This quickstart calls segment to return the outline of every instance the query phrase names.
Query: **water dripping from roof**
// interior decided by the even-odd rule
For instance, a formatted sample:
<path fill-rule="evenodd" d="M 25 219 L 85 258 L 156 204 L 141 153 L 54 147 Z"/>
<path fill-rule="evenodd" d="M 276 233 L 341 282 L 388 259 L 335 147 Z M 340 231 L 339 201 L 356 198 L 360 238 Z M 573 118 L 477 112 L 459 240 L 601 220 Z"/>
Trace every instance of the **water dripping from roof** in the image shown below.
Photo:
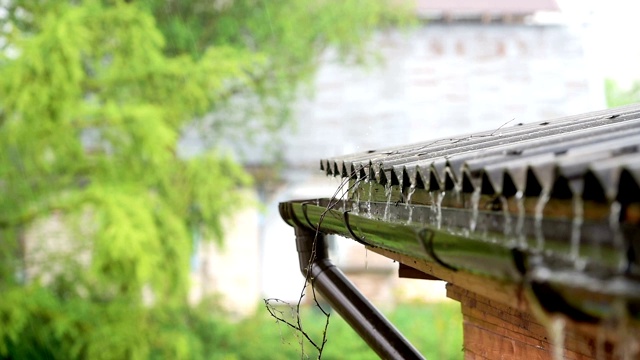
<path fill-rule="evenodd" d="M 553 349 L 552 354 L 552 358 L 555 360 L 563 360 L 564 358 L 565 328 L 566 330 L 566 320 L 561 316 L 556 315 L 550 319 L 550 323 L 547 329 L 548 330 Z"/>
<path fill-rule="evenodd" d="M 365 270 L 368 270 L 368 248 L 366 247 L 364 248 L 365 252 Z"/>
<path fill-rule="evenodd" d="M 543 187 L 541 193 L 538 198 L 535 208 L 534 223 L 534 231 L 536 239 L 538 249 L 543 251 L 545 241 L 543 232 L 542 223 L 544 213 L 544 209 L 549 199 L 550 195 L 550 191 L 549 187 Z"/>
<path fill-rule="evenodd" d="M 462 198 L 462 187 L 456 183 L 454 186 L 453 190 L 455 195 L 455 199 L 458 204 L 462 204 L 463 203 Z"/>
<path fill-rule="evenodd" d="M 430 191 L 428 192 L 429 202 L 428 202 L 430 213 L 424 220 L 429 222 L 432 225 L 437 217 L 437 215 L 436 196 L 434 196 L 435 191 Z"/>
<path fill-rule="evenodd" d="M 621 205 L 618 201 L 613 201 L 610 207 L 609 220 L 609 224 L 612 234 L 612 241 L 617 253 L 619 257 L 618 262 L 618 271 L 622 272 L 623 271 L 628 268 L 628 259 L 625 255 L 624 246 L 624 237 L 620 227 Z"/>
<path fill-rule="evenodd" d="M 511 217 L 509 210 L 509 205 L 507 200 L 505 196 L 500 196 L 501 205 L 504 218 L 504 226 L 503 231 L 504 235 L 508 238 L 511 233 L 512 230 Z"/>
<path fill-rule="evenodd" d="M 471 200 L 472 214 L 469 226 L 469 231 L 474 232 L 477 226 L 477 222 L 479 209 L 479 203 L 481 195 L 481 180 L 476 185 L 471 196 Z"/>
<path fill-rule="evenodd" d="M 580 270 L 584 269 L 585 262 L 580 260 L 580 248 L 581 232 L 582 226 L 584 219 L 584 206 L 582 196 L 575 194 L 572 201 L 573 213 L 572 226 L 570 240 L 571 247 L 570 250 L 570 260 L 575 264 L 576 269 Z"/>
<path fill-rule="evenodd" d="M 442 202 L 444 198 L 445 194 L 445 192 L 443 191 L 438 193 L 436 197 L 436 227 L 437 229 L 441 229 L 442 219 Z"/>
<path fill-rule="evenodd" d="M 348 194 L 348 178 L 344 178 L 341 182 L 340 187 L 340 200 L 342 200 L 341 212 L 345 212 L 346 210 L 346 206 Z"/>
<path fill-rule="evenodd" d="M 411 224 L 412 220 L 413 212 L 413 206 L 411 206 L 411 199 L 416 189 L 415 185 L 413 184 L 412 183 L 408 191 L 405 206 L 407 210 L 408 208 L 408 217 L 407 224 Z"/>
<path fill-rule="evenodd" d="M 526 236 L 524 232 L 525 211 L 524 196 L 524 192 L 519 189 L 515 195 L 516 202 L 516 206 L 518 211 L 518 216 L 516 226 L 516 230 L 517 241 L 520 248 L 524 249 L 527 247 L 526 240 Z"/>
<path fill-rule="evenodd" d="M 384 213 L 383 218 L 384 221 L 388 221 L 390 216 L 389 215 L 389 210 L 391 202 L 392 190 L 392 186 L 390 182 L 385 183 L 385 193 L 386 201 Z"/>
<path fill-rule="evenodd" d="M 370 220 L 372 217 L 372 207 L 371 209 L 372 198 L 373 182 L 370 178 L 367 183 L 368 183 L 369 187 L 368 192 L 368 197 L 366 202 L 367 208 L 367 216 Z"/>
<path fill-rule="evenodd" d="M 358 184 L 354 190 L 354 200 L 355 200 L 352 205 L 352 210 L 353 214 L 358 215 L 359 215 L 360 209 L 360 197 L 361 197 L 360 193 L 361 187 L 359 182 Z"/>

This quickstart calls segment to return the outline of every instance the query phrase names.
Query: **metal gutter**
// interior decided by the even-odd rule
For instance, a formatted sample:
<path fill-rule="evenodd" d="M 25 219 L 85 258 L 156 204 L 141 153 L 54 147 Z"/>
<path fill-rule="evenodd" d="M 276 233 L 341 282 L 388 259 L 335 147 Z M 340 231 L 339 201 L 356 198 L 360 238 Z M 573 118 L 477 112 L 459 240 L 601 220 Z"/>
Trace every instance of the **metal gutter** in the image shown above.
<path fill-rule="evenodd" d="M 323 234 L 301 224 L 291 211 L 291 207 L 285 203 L 280 205 L 280 211 L 283 218 L 294 227 L 301 271 L 305 278 L 310 279 L 311 284 L 324 298 L 380 357 L 384 359 L 425 359 L 380 312 L 363 296 L 335 265 L 328 259 L 328 248 Z"/>
<path fill-rule="evenodd" d="M 474 215 L 472 210 L 443 208 L 438 213 L 430 206 L 399 204 L 391 212 L 384 209 L 395 204 L 374 203 L 358 203 L 327 199 L 280 203 L 280 211 L 284 219 L 292 226 L 326 234 L 336 234 L 351 238 L 368 246 L 384 249 L 441 265 L 455 271 L 465 271 L 503 282 L 519 284 L 527 289 L 537 303 L 550 312 L 560 312 L 581 322 L 595 322 L 612 317 L 623 301 L 632 320 L 640 322 L 640 280 L 628 272 L 629 265 L 638 261 L 634 258 L 625 258 L 630 252 L 620 250 L 612 239 L 620 237 L 638 239 L 638 228 L 634 226 L 623 226 L 618 235 L 608 223 L 585 221 L 582 225 L 582 253 L 589 256 L 583 268 L 576 268 L 570 239 L 572 230 L 571 221 L 552 219 L 539 221 L 529 216 L 519 220 L 512 215 L 501 212 L 480 211 Z M 504 232 L 505 223 L 522 222 L 522 236 L 506 236 Z M 476 216 L 477 227 L 469 232 L 468 225 L 472 216 Z M 545 244 L 537 244 L 541 236 Z M 385 213 L 389 217 L 382 221 Z"/>

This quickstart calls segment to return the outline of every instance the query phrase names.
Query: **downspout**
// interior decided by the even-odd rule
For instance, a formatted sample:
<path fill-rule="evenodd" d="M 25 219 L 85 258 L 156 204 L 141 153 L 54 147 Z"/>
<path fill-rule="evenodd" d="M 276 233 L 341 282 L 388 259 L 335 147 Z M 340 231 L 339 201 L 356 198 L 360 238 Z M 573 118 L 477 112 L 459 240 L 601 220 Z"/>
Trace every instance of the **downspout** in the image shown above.
<path fill-rule="evenodd" d="M 324 298 L 376 353 L 383 359 L 425 359 L 403 336 L 354 286 L 336 266 L 328 259 L 328 248 L 323 234 L 302 226 L 294 226 L 300 267 L 302 274 L 309 279 L 312 285 Z"/>

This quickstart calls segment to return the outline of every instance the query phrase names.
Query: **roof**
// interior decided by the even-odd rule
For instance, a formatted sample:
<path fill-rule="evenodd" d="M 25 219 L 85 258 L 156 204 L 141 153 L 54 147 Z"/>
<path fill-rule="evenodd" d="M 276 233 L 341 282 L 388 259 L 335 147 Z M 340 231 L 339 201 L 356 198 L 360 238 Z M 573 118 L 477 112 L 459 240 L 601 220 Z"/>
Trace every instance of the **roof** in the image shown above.
<path fill-rule="evenodd" d="M 484 132 L 321 160 L 321 167 L 327 174 L 342 177 L 343 181 L 331 198 L 289 201 L 278 205 L 282 218 L 293 227 L 348 237 L 385 256 L 434 276 L 515 308 L 538 309 L 547 318 L 559 314 L 587 327 L 619 318 L 637 332 L 640 323 L 640 104 L 528 124 L 512 123 Z"/>
<path fill-rule="evenodd" d="M 410 265 L 423 261 L 466 274 L 478 274 L 518 288 L 523 284 L 530 290 L 534 300 L 550 312 L 561 312 L 578 321 L 596 322 L 611 315 L 618 300 L 628 302 L 632 318 L 640 319 L 640 104 L 528 124 L 512 123 L 484 132 L 321 160 L 321 168 L 328 174 L 345 179 L 332 198 L 294 201 L 280 204 L 281 216 L 291 225 L 346 236 L 373 248 L 396 254 Z M 515 290 L 509 296 L 518 297 L 521 290 Z"/>
<path fill-rule="evenodd" d="M 361 153 L 321 160 L 321 168 L 329 175 L 372 180 L 383 185 L 388 183 L 405 188 L 412 187 L 431 191 L 457 189 L 471 194 L 478 187 L 484 195 L 498 194 L 511 197 L 520 193 L 526 196 L 539 196 L 545 194 L 553 198 L 568 199 L 577 196 L 592 200 L 605 201 L 640 201 L 640 104 L 626 107 L 566 117 L 555 120 L 526 124 L 507 123 L 500 128 L 474 134 Z"/>
<path fill-rule="evenodd" d="M 507 14 L 518 15 L 525 15 L 532 14 L 539 11 L 560 11 L 556 0 L 525 0 L 521 1 L 505 0 L 485 0 L 481 1 L 475 0 L 419 0 L 417 3 L 417 10 L 419 14 L 436 14 L 459 15 L 469 15 L 474 14 L 479 15 L 486 14 L 503 15 Z"/>

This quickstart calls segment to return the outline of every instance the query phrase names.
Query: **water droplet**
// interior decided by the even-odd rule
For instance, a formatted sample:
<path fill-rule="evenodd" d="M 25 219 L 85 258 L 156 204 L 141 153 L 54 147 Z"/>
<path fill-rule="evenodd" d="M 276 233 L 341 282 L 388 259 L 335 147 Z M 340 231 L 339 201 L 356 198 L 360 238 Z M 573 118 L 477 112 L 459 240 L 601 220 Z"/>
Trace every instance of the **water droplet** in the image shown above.
<path fill-rule="evenodd" d="M 511 217 L 509 211 L 509 205 L 507 200 L 505 196 L 500 196 L 501 205 L 504 218 L 504 225 L 503 231 L 504 235 L 508 237 L 511 233 Z"/>
<path fill-rule="evenodd" d="M 583 220 L 584 207 L 582 198 L 578 195 L 574 195 L 573 200 L 573 215 L 571 235 L 570 240 L 571 245 L 570 254 L 570 258 L 575 264 L 579 258 L 580 254 L 580 249 L 581 231 Z"/>
<path fill-rule="evenodd" d="M 368 250 L 365 246 L 365 270 L 368 270 Z"/>
<path fill-rule="evenodd" d="M 553 348 L 552 356 L 554 360 L 564 360 L 564 347 L 565 335 L 566 321 L 563 317 L 559 316 L 554 316 L 550 321 L 550 325 L 548 328 L 550 338 Z"/>
<path fill-rule="evenodd" d="M 442 212 L 441 205 L 445 195 L 445 191 L 438 193 L 436 199 L 436 228 L 439 229 L 441 228 L 442 220 Z"/>
<path fill-rule="evenodd" d="M 342 210 L 343 212 L 347 210 L 347 202 L 349 194 L 349 187 L 350 189 L 349 182 L 350 182 L 349 178 L 344 177 L 342 181 L 340 187 L 341 194 L 340 198 L 342 201 Z"/>
<path fill-rule="evenodd" d="M 383 220 L 388 221 L 389 219 L 389 210 L 391 202 L 392 191 L 392 187 L 390 183 L 386 183 L 388 184 L 385 184 L 385 190 L 386 202 L 384 211 Z"/>
<path fill-rule="evenodd" d="M 544 244 L 545 240 L 542 226 L 542 222 L 544 213 L 544 209 L 549 199 L 550 192 L 548 188 L 543 188 L 541 193 L 538 198 L 535 209 L 534 226 L 534 231 L 536 238 L 537 243 L 537 247 L 540 251 L 544 249 Z"/>
<path fill-rule="evenodd" d="M 353 214 L 357 215 L 359 214 L 360 206 L 360 192 L 358 187 L 355 191 L 355 202 L 353 202 L 352 206 L 352 210 Z"/>
<path fill-rule="evenodd" d="M 526 241 L 526 237 L 524 231 L 525 212 L 524 195 L 523 191 L 519 190 L 515 196 L 516 200 L 516 204 L 518 212 L 518 216 L 516 226 L 516 234 L 518 241 L 519 246 L 523 249 L 527 247 Z"/>
<path fill-rule="evenodd" d="M 481 195 L 481 186 L 479 185 L 475 187 L 473 192 L 471 196 L 471 201 L 472 213 L 471 220 L 469 225 L 469 229 L 471 232 L 475 231 L 477 224 L 478 215 L 479 209 L 479 203 Z"/>
<path fill-rule="evenodd" d="M 367 201 L 367 214 L 368 218 L 372 218 L 372 210 L 371 206 L 372 198 L 373 182 L 370 180 L 368 181 L 369 189 Z"/>
<path fill-rule="evenodd" d="M 628 266 L 628 259 L 625 255 L 624 246 L 624 237 L 620 227 L 620 222 L 621 204 L 615 200 L 611 205 L 610 210 L 609 219 L 609 223 L 612 234 L 612 238 L 613 244 L 619 255 L 618 266 L 618 271 L 624 271 Z"/>
<path fill-rule="evenodd" d="M 412 184 L 409 189 L 406 200 L 405 206 L 408 210 L 408 217 L 407 224 L 409 224 L 412 222 L 413 210 L 413 206 L 411 206 L 411 198 L 415 191 L 415 185 Z"/>

